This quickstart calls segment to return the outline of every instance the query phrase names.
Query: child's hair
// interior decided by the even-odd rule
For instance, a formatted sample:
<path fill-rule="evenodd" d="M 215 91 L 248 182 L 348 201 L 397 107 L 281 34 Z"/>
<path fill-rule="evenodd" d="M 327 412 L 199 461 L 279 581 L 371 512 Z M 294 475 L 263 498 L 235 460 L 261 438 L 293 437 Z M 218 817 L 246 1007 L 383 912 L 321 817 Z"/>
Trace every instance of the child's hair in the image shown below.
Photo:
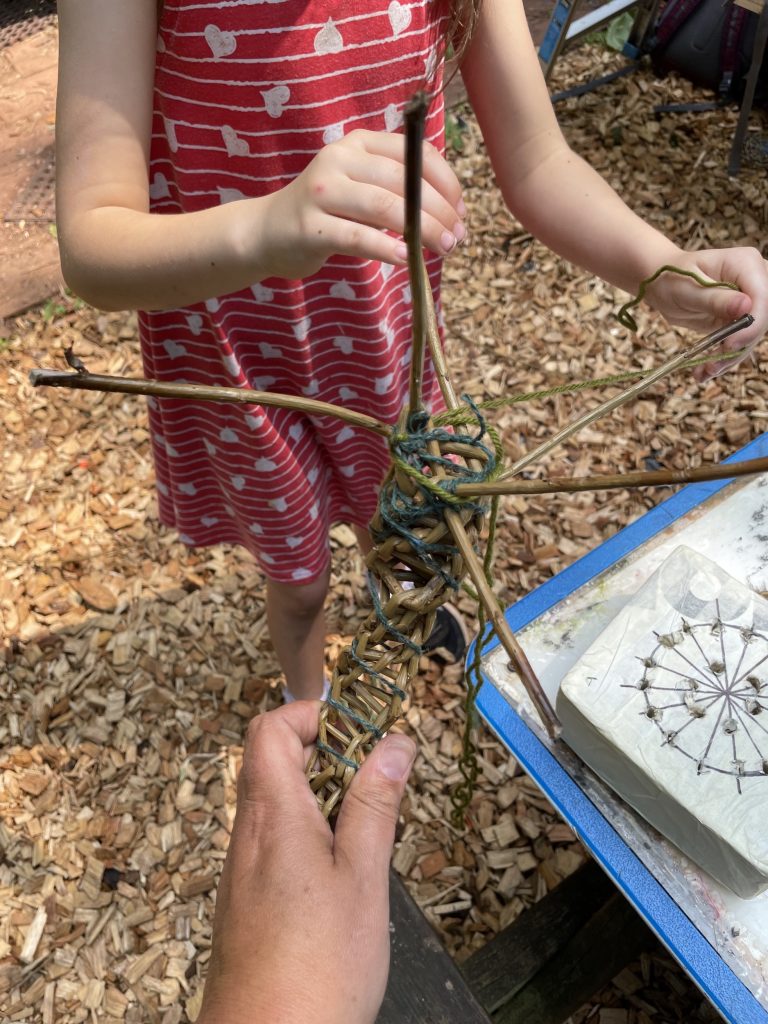
<path fill-rule="evenodd" d="M 478 20 L 482 0 L 441 0 L 440 4 L 448 18 L 448 25 L 444 36 L 446 48 L 452 47 L 452 55 L 456 58 L 460 58 L 465 51 L 470 41 Z"/>

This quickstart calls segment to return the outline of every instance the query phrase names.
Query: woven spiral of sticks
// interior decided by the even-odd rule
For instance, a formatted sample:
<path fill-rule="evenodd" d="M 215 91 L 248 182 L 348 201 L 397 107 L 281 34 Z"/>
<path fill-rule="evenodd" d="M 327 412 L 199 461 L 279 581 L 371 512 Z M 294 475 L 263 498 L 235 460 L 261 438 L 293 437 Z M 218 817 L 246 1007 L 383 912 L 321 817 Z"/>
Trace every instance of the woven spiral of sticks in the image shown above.
<path fill-rule="evenodd" d="M 363 759 L 398 718 L 434 623 L 437 609 L 458 589 L 467 569 L 446 522 L 445 512 L 449 508 L 458 515 L 473 547 L 482 531 L 485 507 L 475 501 L 455 497 L 452 490 L 458 483 L 488 481 L 499 466 L 494 450 L 483 442 L 486 424 L 475 410 L 479 427 L 475 435 L 452 433 L 434 425 L 426 413 L 412 415 L 406 429 L 394 431 L 391 441 L 393 465 L 381 491 L 378 509 L 370 528 L 376 545 L 367 559 L 372 609 L 350 645 L 341 652 L 333 672 L 330 695 L 321 709 L 317 744 L 306 769 L 324 816 L 333 816 Z"/>

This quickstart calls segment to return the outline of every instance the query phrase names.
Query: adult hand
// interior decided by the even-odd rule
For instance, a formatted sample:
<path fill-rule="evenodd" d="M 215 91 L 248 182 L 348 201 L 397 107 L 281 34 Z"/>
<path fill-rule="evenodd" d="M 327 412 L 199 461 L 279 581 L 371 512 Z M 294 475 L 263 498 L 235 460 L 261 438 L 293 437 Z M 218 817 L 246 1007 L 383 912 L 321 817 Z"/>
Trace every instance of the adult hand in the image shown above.
<path fill-rule="evenodd" d="M 715 376 L 735 366 L 747 357 L 768 330 L 768 265 L 757 249 L 745 246 L 689 252 L 680 250 L 678 257 L 670 262 L 681 269 L 692 272 L 707 281 L 726 282 L 736 285 L 738 290 L 725 288 L 703 287 L 692 278 L 670 272 L 664 273 L 647 289 L 646 296 L 648 303 L 660 312 L 670 323 L 692 329 L 704 335 L 748 313 L 755 317 L 752 326 L 734 334 L 724 344 L 723 351 L 747 350 L 740 359 L 718 362 L 716 358 L 696 370 L 694 375 L 699 381 Z"/>
<path fill-rule="evenodd" d="M 386 230 L 402 236 L 405 225 L 404 184 L 405 140 L 402 134 L 356 130 L 324 147 L 293 182 L 259 202 L 266 202 L 260 248 L 269 263 L 269 274 L 292 279 L 305 277 L 318 270 L 331 255 L 344 254 L 401 265 L 406 262 L 407 252 L 402 239 L 388 234 Z M 451 251 L 464 236 L 464 211 L 460 185 L 451 167 L 432 145 L 425 143 L 423 153 L 422 209 L 422 235 L 425 246 L 440 255 Z"/>
<path fill-rule="evenodd" d="M 230 844 L 218 889 L 212 951 L 199 1024 L 367 1024 L 374 1021 L 385 992 L 389 963 L 388 871 L 400 803 L 415 754 L 414 743 L 403 735 L 391 734 L 383 739 L 364 763 L 345 797 L 334 834 L 319 809 L 304 774 L 308 746 L 316 737 L 319 702 L 297 702 L 254 719 L 249 727 L 238 785 L 237 809 Z"/>

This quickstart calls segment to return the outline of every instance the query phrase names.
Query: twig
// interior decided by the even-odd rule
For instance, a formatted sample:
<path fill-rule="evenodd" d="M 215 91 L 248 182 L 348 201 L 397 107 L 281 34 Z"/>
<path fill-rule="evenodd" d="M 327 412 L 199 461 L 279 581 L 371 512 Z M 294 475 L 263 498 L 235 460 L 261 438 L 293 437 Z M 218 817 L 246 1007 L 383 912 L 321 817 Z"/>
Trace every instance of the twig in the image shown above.
<path fill-rule="evenodd" d="M 331 404 L 308 398 L 239 388 L 159 381 L 151 379 L 129 378 L 91 373 L 73 373 L 43 369 L 33 369 L 28 376 L 33 387 L 46 386 L 147 396 L 249 404 L 290 409 L 312 415 L 328 415 L 387 437 L 392 433 L 390 426 L 369 416 Z"/>
<path fill-rule="evenodd" d="M 711 333 L 691 347 L 666 362 L 618 395 L 604 402 L 575 421 L 567 425 L 546 441 L 524 455 L 507 470 L 498 477 L 499 481 L 507 480 L 516 475 L 584 427 L 635 398 L 648 388 L 680 367 L 683 363 L 718 344 L 737 332 L 751 325 L 754 321 L 750 315 L 745 315 L 737 320 Z"/>
<path fill-rule="evenodd" d="M 526 655 L 506 621 L 504 614 L 493 591 L 486 578 L 486 572 L 469 540 L 459 512 L 446 509 L 445 518 L 455 543 L 463 557 L 470 578 L 501 643 L 539 714 L 549 735 L 554 739 L 560 735 L 559 722 L 548 698 Z M 427 338 L 431 356 L 446 406 L 452 410 L 460 405 L 448 376 L 446 364 L 440 343 L 430 285 L 425 265 L 421 259 L 421 287 L 425 307 L 427 311 Z M 482 642 L 480 636 L 476 642 Z M 471 489 L 473 485 L 465 485 Z"/>
<path fill-rule="evenodd" d="M 483 497 L 495 495 L 562 493 L 662 486 L 703 482 L 762 474 L 768 471 L 768 456 L 738 463 L 720 464 L 680 470 L 643 471 L 578 477 L 556 477 L 548 480 L 500 481 L 478 484 L 458 484 L 454 492 L 461 497 Z"/>
<path fill-rule="evenodd" d="M 419 91 L 405 108 L 406 160 L 405 199 L 405 237 L 408 253 L 408 264 L 412 301 L 412 323 L 413 339 L 409 393 L 409 404 L 406 422 L 410 420 L 411 415 L 423 407 L 422 396 L 425 344 L 425 304 L 421 284 L 422 247 L 421 238 L 421 213 L 423 154 L 423 141 L 427 102 L 425 94 Z"/>

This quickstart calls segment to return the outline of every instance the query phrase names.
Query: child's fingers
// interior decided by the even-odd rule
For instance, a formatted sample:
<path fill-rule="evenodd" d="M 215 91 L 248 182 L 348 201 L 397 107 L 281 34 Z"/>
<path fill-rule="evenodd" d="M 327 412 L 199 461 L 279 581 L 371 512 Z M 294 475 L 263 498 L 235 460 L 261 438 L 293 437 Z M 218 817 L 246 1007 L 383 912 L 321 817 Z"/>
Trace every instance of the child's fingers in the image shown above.
<path fill-rule="evenodd" d="M 343 202 L 339 201 L 337 206 L 328 208 L 326 212 L 335 213 L 338 217 L 365 224 L 374 228 L 385 229 L 402 234 L 404 230 L 404 199 L 392 192 L 375 186 L 348 181 L 344 190 Z M 423 244 L 438 254 L 446 254 L 454 248 L 458 240 L 455 232 L 446 228 L 445 224 L 423 210 L 421 220 Z"/>
<path fill-rule="evenodd" d="M 317 222 L 316 236 L 321 239 L 325 248 L 330 252 L 398 265 L 404 265 L 407 260 L 407 254 L 404 244 L 400 239 L 391 237 L 375 227 L 328 214 L 322 214 Z"/>
<path fill-rule="evenodd" d="M 356 155 L 346 172 L 350 178 L 362 184 L 369 184 L 377 186 L 399 197 L 404 195 L 404 177 L 402 164 L 388 158 L 361 153 Z M 427 181 L 423 179 L 421 203 L 422 210 L 440 222 L 446 230 L 455 233 L 461 219 L 454 205 Z"/>
<path fill-rule="evenodd" d="M 423 148 L 423 163 L 422 176 L 430 185 L 450 203 L 460 216 L 463 215 L 461 195 L 463 190 L 453 170 L 444 158 L 431 143 L 425 142 Z M 405 157 L 405 140 L 403 135 L 384 132 L 370 132 L 363 130 L 350 133 L 347 139 L 370 154 L 387 157 L 404 165 Z"/>

